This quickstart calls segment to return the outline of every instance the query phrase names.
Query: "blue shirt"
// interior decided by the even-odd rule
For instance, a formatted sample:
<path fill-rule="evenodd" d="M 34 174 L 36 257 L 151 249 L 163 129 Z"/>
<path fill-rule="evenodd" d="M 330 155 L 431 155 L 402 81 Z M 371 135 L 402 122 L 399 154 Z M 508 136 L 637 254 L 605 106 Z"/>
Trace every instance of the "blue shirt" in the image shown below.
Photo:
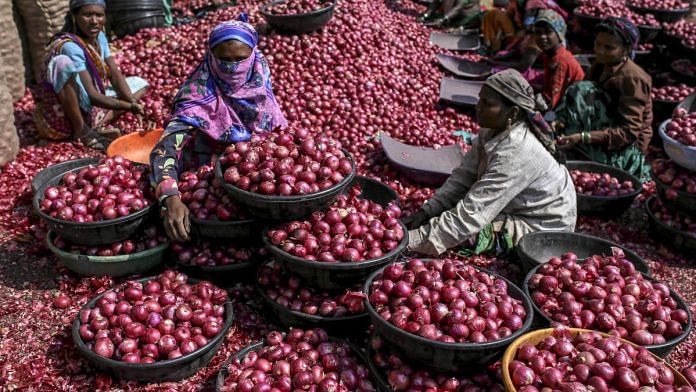
<path fill-rule="evenodd" d="M 69 57 L 72 61 L 74 66 L 71 70 L 75 75 L 75 80 L 79 87 L 80 93 L 79 100 L 81 108 L 86 112 L 91 112 L 91 104 L 87 93 L 82 82 L 81 78 L 77 75 L 79 72 L 87 70 L 87 62 L 85 52 L 75 43 L 69 42 L 64 44 L 61 50 L 61 54 Z M 112 56 L 111 55 L 108 42 L 104 32 L 100 32 L 97 38 L 99 48 L 100 57 L 104 60 Z"/>

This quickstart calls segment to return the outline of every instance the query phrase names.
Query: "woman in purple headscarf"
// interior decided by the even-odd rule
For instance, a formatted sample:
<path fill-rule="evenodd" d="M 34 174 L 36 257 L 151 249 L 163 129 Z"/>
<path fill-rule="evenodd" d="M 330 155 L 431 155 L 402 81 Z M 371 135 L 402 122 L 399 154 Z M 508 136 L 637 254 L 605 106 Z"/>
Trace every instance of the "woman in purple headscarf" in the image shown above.
<path fill-rule="evenodd" d="M 258 34 L 247 22 L 246 15 L 242 15 L 238 21 L 223 22 L 214 28 L 209 37 L 207 52 L 203 60 L 183 84 L 174 100 L 172 114 L 162 137 L 151 153 L 152 182 L 165 214 L 164 226 L 169 237 L 178 241 L 187 241 L 189 231 L 188 210 L 181 200 L 177 183 L 178 175 L 184 170 L 209 162 L 213 154 L 221 151 L 231 143 L 248 140 L 253 133 L 262 133 L 285 128 L 287 121 L 281 111 L 273 93 L 269 67 L 261 52 L 257 50 Z"/>

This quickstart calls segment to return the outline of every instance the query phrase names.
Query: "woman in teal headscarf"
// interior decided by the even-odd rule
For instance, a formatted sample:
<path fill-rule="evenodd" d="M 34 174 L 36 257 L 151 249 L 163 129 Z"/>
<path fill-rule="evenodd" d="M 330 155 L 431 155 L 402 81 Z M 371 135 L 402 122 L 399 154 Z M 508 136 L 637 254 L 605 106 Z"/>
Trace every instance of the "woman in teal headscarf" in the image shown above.
<path fill-rule="evenodd" d="M 652 102 L 651 97 L 652 81 L 650 76 L 632 60 L 640 38 L 639 31 L 633 23 L 624 18 L 609 17 L 598 25 L 594 48 L 596 59 L 587 76 L 588 80 L 577 83 L 569 87 L 565 96 L 555 111 L 558 119 L 555 128 L 563 134 L 558 140 L 558 146 L 569 151 L 569 156 L 611 165 L 644 179 L 649 176 L 649 169 L 645 163 L 645 157 L 652 135 Z"/>

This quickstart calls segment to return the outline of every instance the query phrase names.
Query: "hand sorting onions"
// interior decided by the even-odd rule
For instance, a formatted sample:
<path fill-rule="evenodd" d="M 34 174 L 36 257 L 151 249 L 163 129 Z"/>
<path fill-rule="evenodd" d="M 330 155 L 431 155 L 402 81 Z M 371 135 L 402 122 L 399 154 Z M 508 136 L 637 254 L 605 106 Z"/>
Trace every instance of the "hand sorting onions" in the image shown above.
<path fill-rule="evenodd" d="M 197 244 L 173 242 L 171 248 L 178 261 L 185 265 L 217 267 L 249 262 L 254 260 L 265 259 L 269 256 L 266 248 L 254 248 L 235 245 L 228 245 L 216 244 L 209 242 L 201 242 Z"/>
<path fill-rule="evenodd" d="M 88 348 L 100 356 L 122 362 L 148 364 L 166 360 L 171 360 L 194 352 L 202 348 L 223 331 L 226 317 L 231 317 L 225 314 L 226 291 L 204 281 L 194 284 L 187 284 L 188 276 L 173 270 L 167 270 L 156 278 L 145 283 L 134 281 L 128 281 L 104 293 L 94 308 L 82 310 L 78 316 L 80 321 L 79 335 Z"/>
<path fill-rule="evenodd" d="M 492 369 L 494 365 L 488 369 L 464 374 L 452 374 L 436 373 L 423 368 L 414 367 L 404 362 L 402 358 L 389 351 L 379 336 L 373 336 L 370 341 L 373 354 L 371 359 L 375 366 L 386 375 L 386 381 L 395 392 L 428 390 L 439 391 L 494 392 L 505 392 L 503 385 L 499 368 Z"/>
<path fill-rule="evenodd" d="M 692 194 L 696 194 L 696 173 L 678 166 L 671 160 L 656 159 L 652 164 L 653 174 L 658 177 L 656 178 L 661 182 L 670 187 L 665 191 L 665 195 L 668 200 L 674 200 L 678 198 L 678 190 Z"/>
<path fill-rule="evenodd" d="M 330 340 L 326 332 L 321 329 L 306 330 L 292 329 L 284 336 L 278 331 L 269 332 L 262 347 L 248 353 L 240 360 L 236 360 L 226 367 L 229 373 L 220 391 L 225 392 L 284 391 L 299 390 L 311 390 L 321 392 L 370 392 L 377 391 L 370 380 L 369 370 L 352 351 L 351 347 L 344 343 Z"/>
<path fill-rule="evenodd" d="M 661 344 L 679 337 L 688 321 L 688 312 L 683 309 L 678 309 L 677 304 L 668 287 L 662 283 L 654 283 L 644 278 L 631 262 L 625 259 L 623 252 L 616 248 L 612 256 L 593 256 L 579 262 L 577 256 L 569 252 L 560 257 L 552 257 L 549 262 L 540 266 L 535 274 L 526 282 L 531 293 L 532 300 L 546 316 L 558 323 L 576 328 L 592 329 L 609 333 L 629 340 L 640 345 Z"/>
<path fill-rule="evenodd" d="M 666 126 L 666 134 L 671 138 L 678 141 L 683 144 L 693 147 L 696 147 L 696 112 L 688 113 L 684 108 L 677 108 L 674 112 L 671 121 L 668 122 Z"/>
<path fill-rule="evenodd" d="M 114 256 L 138 253 L 155 247 L 168 241 L 167 239 L 158 227 L 153 225 L 138 233 L 129 239 L 108 245 L 96 246 L 89 246 L 73 244 L 59 236 L 55 238 L 53 243 L 57 248 L 70 253 L 92 256 Z"/>
<path fill-rule="evenodd" d="M 272 133 L 265 139 L 254 137 L 248 142 L 238 142 L 226 148 L 224 156 L 220 159 L 224 169 L 224 180 L 242 190 L 267 195 L 291 196 L 315 193 L 332 187 L 344 180 L 353 170 L 353 163 L 344 153 L 340 142 L 324 134 L 312 134 L 303 128 L 292 131 Z"/>
<path fill-rule="evenodd" d="M 325 212 L 314 212 L 308 221 L 293 221 L 270 230 L 266 234 L 273 245 L 292 255 L 309 260 L 324 262 L 359 262 L 378 258 L 396 249 L 404 237 L 404 231 L 398 219 L 401 215 L 400 208 L 395 204 L 391 204 L 384 208 L 374 202 L 359 198 L 361 190 L 358 185 L 350 190 L 348 195 L 340 195 L 334 203 Z"/>
<path fill-rule="evenodd" d="M 692 236 L 696 237 L 696 222 L 687 214 L 682 214 L 666 206 L 658 199 L 656 199 L 651 207 L 651 210 L 657 220 L 674 229 L 688 234 Z"/>
<path fill-rule="evenodd" d="M 59 186 L 48 186 L 44 191 L 44 197 L 40 202 L 40 209 L 52 217 L 62 220 L 80 223 L 116 219 L 139 211 L 147 207 L 153 202 L 153 198 L 149 181 L 149 166 L 137 166 L 120 156 L 116 156 L 112 158 L 103 158 L 97 166 L 90 166 L 82 169 L 77 172 L 69 172 L 64 175 Z"/>
<path fill-rule="evenodd" d="M 327 7 L 332 4 L 332 0 L 295 0 L 282 3 L 272 6 L 269 10 L 271 14 L 278 15 L 293 15 L 309 13 L 320 10 Z"/>
<path fill-rule="evenodd" d="M 692 388 L 675 382 L 675 375 L 669 366 L 654 356 L 646 349 L 622 341 L 615 337 L 604 337 L 596 332 L 579 333 L 574 336 L 565 328 L 559 328 L 538 344 L 526 343 L 521 345 L 508 369 L 512 381 L 518 392 L 536 392 L 545 390 L 606 392 L 611 391 L 627 392 L 634 391 L 660 391 L 693 392 Z"/>
<path fill-rule="evenodd" d="M 341 290 L 322 290 L 303 284 L 299 277 L 284 272 L 279 263 L 265 264 L 260 271 L 258 281 L 259 286 L 264 290 L 269 299 L 286 308 L 296 312 L 300 312 L 310 315 L 326 317 L 342 317 L 364 313 L 364 302 L 365 294 L 359 291 Z"/>
<path fill-rule="evenodd" d="M 188 208 L 193 216 L 198 219 L 205 220 L 233 221 L 246 219 L 245 213 L 238 208 L 221 185 L 219 180 L 215 176 L 213 163 L 199 167 L 195 172 L 189 171 L 183 172 L 179 179 L 179 189 L 181 193 L 181 200 Z"/>
<path fill-rule="evenodd" d="M 659 88 L 653 87 L 652 94 L 651 92 L 652 99 L 670 102 L 680 102 L 693 93 L 696 92 L 696 88 L 688 86 L 683 83 L 676 86 L 666 86 Z"/>
<path fill-rule="evenodd" d="M 586 172 L 578 170 L 572 170 L 570 174 L 573 180 L 577 194 L 596 196 L 605 196 L 610 197 L 615 196 L 632 194 L 635 190 L 631 181 L 626 181 L 620 182 L 617 178 L 605 173 L 600 173 Z"/>
<path fill-rule="evenodd" d="M 406 263 L 397 263 L 386 266 L 383 273 L 370 284 L 369 301 L 382 318 L 398 328 L 427 339 L 449 343 L 480 343 L 499 340 L 508 336 L 522 328 L 527 314 L 521 301 L 509 296 L 506 281 L 476 269 L 457 260 L 429 260 L 411 259 Z"/>

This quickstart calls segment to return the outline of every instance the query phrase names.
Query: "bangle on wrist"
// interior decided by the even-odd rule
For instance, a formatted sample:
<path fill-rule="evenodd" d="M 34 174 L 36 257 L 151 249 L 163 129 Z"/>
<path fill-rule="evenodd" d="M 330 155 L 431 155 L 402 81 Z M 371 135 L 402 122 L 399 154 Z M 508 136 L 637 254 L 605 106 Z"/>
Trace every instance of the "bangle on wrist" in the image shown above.
<path fill-rule="evenodd" d="M 581 133 L 581 136 L 583 144 L 591 144 L 591 136 L 589 132 L 586 131 Z"/>

